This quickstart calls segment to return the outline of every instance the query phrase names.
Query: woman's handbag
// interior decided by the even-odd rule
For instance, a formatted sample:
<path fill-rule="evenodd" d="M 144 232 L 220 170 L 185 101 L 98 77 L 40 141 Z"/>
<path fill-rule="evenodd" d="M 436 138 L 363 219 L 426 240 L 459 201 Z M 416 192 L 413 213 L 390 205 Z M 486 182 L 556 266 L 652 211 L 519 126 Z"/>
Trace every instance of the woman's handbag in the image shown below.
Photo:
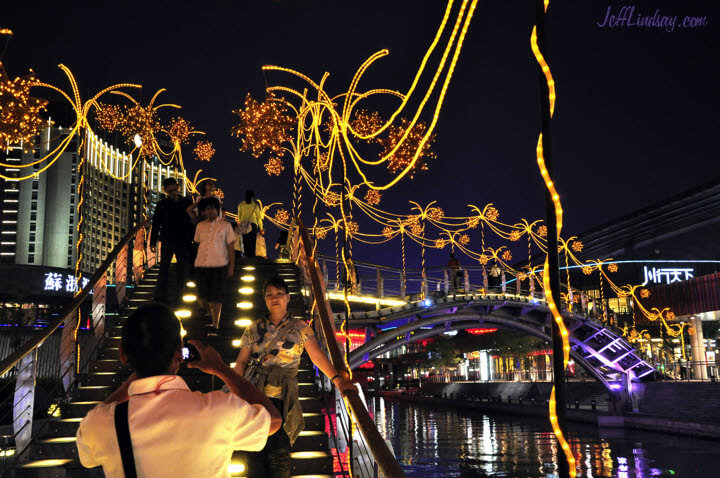
<path fill-rule="evenodd" d="M 256 250 L 255 255 L 258 257 L 267 258 L 267 250 L 266 241 L 264 237 L 264 236 L 259 234 L 256 238 Z"/>
<path fill-rule="evenodd" d="M 260 371 L 267 355 L 271 347 L 277 343 L 283 341 L 292 328 L 289 323 L 282 329 L 278 329 L 273 337 L 268 341 L 267 341 L 262 349 L 258 351 L 258 356 L 249 360 L 244 372 L 243 377 L 247 380 L 255 385 L 257 385 L 259 374 L 260 376 Z"/>
<path fill-rule="evenodd" d="M 239 222 L 238 226 L 238 230 L 239 234 L 244 235 L 250 233 L 252 230 L 252 225 L 251 220 L 254 213 L 257 208 L 257 203 L 251 212 L 251 213 L 248 220 L 244 220 Z"/>
<path fill-rule="evenodd" d="M 260 361 L 257 359 L 250 359 L 245 369 L 244 378 L 250 382 L 254 385 L 257 385 L 258 381 L 260 366 Z"/>

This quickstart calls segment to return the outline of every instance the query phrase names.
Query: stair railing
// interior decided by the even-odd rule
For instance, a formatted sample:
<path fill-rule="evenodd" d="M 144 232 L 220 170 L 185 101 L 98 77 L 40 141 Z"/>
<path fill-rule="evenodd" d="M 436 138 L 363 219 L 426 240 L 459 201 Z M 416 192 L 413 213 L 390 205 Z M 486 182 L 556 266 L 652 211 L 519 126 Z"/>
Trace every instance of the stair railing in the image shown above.
<path fill-rule="evenodd" d="M 140 279 L 149 262 L 154 262 L 153 258 L 154 254 L 147 255 L 145 250 L 147 233 L 150 223 L 149 219 L 138 225 L 125 235 L 106 258 L 87 283 L 62 310 L 58 317 L 37 333 L 0 362 L 0 377 L 13 374 L 15 378 L 15 391 L 12 397 L 12 406 L 6 403 L 0 404 L 0 408 L 12 410 L 12 439 L 7 442 L 14 441 L 14 456 L 21 457 L 23 451 L 32 440 L 34 432 L 33 417 L 37 414 L 34 408 L 38 359 L 38 349 L 63 325 L 58 353 L 60 360 L 60 380 L 64 389 L 53 394 L 55 399 L 68 397 L 77 383 L 76 372 L 82 371 L 78 364 L 82 363 L 86 367 L 90 362 L 89 358 L 95 355 L 106 330 L 105 321 L 107 274 L 111 266 L 115 263 L 115 272 L 116 292 L 120 303 L 125 302 L 128 271 L 132 266 L 132 275 L 136 282 Z M 88 300 L 92 301 L 90 330 L 93 337 L 81 346 L 78 337 L 79 307 Z"/>
<path fill-rule="evenodd" d="M 347 378 L 350 374 L 346 360 L 337 342 L 334 322 L 331 308 L 326 296 L 325 283 L 313 253 L 313 246 L 308 233 L 301 220 L 297 218 L 291 226 L 292 256 L 299 268 L 304 283 L 311 285 L 306 292 L 311 300 L 310 304 L 314 305 L 315 320 L 319 322 L 320 329 L 324 338 L 322 342 L 335 369 Z M 344 393 L 344 399 L 343 403 L 354 424 L 360 432 L 362 438 L 379 470 L 385 478 L 406 477 L 405 473 L 390 450 L 377 428 L 358 392 L 353 389 Z"/>

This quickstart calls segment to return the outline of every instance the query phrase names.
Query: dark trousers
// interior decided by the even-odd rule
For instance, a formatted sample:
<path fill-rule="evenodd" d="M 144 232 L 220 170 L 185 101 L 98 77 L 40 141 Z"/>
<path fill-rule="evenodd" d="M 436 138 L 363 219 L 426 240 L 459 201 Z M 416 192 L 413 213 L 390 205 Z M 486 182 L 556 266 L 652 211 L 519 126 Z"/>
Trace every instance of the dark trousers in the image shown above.
<path fill-rule="evenodd" d="M 451 271 L 453 282 L 452 288 L 455 289 L 461 289 L 461 287 L 463 280 L 463 272 L 460 271 L 456 269 L 451 269 Z"/>
<path fill-rule="evenodd" d="M 282 426 L 275 434 L 269 436 L 265 447 L 259 452 L 245 452 L 248 474 L 248 478 L 289 478 L 291 475 L 291 463 L 290 452 L 291 446 L 289 438 Z M 283 401 L 275 398 L 269 398 L 281 414 L 283 407 Z M 283 426 L 285 419 L 283 416 Z"/>
<path fill-rule="evenodd" d="M 246 257 L 252 258 L 256 257 L 256 239 L 258 230 L 258 226 L 252 222 L 250 232 L 242 236 L 243 245 L 244 253 Z"/>
<path fill-rule="evenodd" d="M 192 253 L 191 244 L 183 243 L 163 242 L 161 246 L 160 266 L 157 285 L 155 295 L 155 299 L 161 301 L 168 302 L 168 278 L 170 265 L 174 255 L 176 259 L 176 286 L 174 291 L 176 299 L 179 299 L 184 286 L 190 264 L 192 260 Z"/>

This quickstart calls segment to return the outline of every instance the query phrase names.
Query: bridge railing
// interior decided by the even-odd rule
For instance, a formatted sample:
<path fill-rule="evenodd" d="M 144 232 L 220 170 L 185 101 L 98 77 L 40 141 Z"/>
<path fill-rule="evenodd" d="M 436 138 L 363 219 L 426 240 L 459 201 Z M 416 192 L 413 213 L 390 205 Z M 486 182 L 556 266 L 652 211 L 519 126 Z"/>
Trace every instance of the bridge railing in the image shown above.
<path fill-rule="evenodd" d="M 119 305 L 126 301 L 128 283 L 139 281 L 147 267 L 154 265 L 156 255 L 145 253 L 147 230 L 150 224 L 149 220 L 138 225 L 119 241 L 87 283 L 62 310 L 45 328 L 32 333 L 28 339 L 0 361 L 0 375 L 5 381 L 0 396 L 6 397 L 0 404 L 0 408 L 4 416 L 0 416 L 0 424 L 5 438 L 3 458 L 10 456 L 15 460 L 24 461 L 22 452 L 43 429 L 43 425 L 49 423 L 48 418 L 60 415 L 62 402 L 66 401 L 77 386 L 79 377 L 86 372 L 89 365 L 94 358 L 106 331 L 106 297 L 108 272 L 114 264 L 114 282 Z M 53 370 L 49 389 L 38 390 L 38 366 Z M 90 305 L 88 334 L 80 334 L 82 311 Z M 48 410 L 35 410 L 35 402 L 45 405 L 50 401 L 52 405 Z M 53 348 L 40 354 L 39 350 L 44 344 Z M 42 418 L 43 424 L 33 423 L 36 418 Z M 38 401 L 38 394 L 44 395 L 44 401 Z M 41 356 L 47 363 L 38 362 Z M 14 393 L 9 390 L 14 384 Z M 61 328 L 60 337 L 56 334 Z"/>
<path fill-rule="evenodd" d="M 350 375 L 348 364 L 336 337 L 336 331 L 331 308 L 326 296 L 326 288 L 324 279 L 314 255 L 314 247 L 307 230 L 299 218 L 292 224 L 289 239 L 293 259 L 299 267 L 303 281 L 307 287 L 308 303 L 312 305 L 313 320 L 320 344 L 324 348 L 336 370 L 348 379 Z M 350 443 L 350 450 L 358 450 L 360 457 L 356 457 L 356 469 L 360 468 L 361 477 L 367 475 L 364 471 L 369 465 L 368 461 L 372 461 L 371 470 L 376 465 L 382 475 L 387 478 L 402 477 L 406 476 L 387 444 L 379 432 L 358 391 L 352 390 L 345 392 L 343 399 L 344 410 L 337 410 L 337 414 L 351 417 L 352 427 L 360 431 L 360 437 L 350 429 L 346 431 L 356 446 Z"/>
<path fill-rule="evenodd" d="M 401 268 L 352 259 L 356 269 L 348 284 L 353 294 L 383 298 L 398 298 L 404 300 L 417 299 L 424 290 L 428 296 L 436 293 L 449 294 L 460 292 L 482 292 L 515 294 L 544 300 L 544 291 L 540 283 L 541 277 L 537 275 L 532 279 L 507 271 L 501 271 L 499 276 L 492 277 L 491 268 L 486 266 L 463 266 L 454 270 L 446 266 L 438 266 L 426 267 L 424 274 L 421 268 L 406 268 L 404 272 Z M 319 266 L 328 290 L 342 291 L 345 284 L 344 264 L 334 256 L 317 254 Z M 598 317 L 600 305 L 580 291 L 573 290 L 573 299 L 572 312 L 591 318 Z M 567 292 L 567 287 L 563 283 L 563 289 Z M 568 308 L 567 303 L 563 303 L 564 308 Z"/>

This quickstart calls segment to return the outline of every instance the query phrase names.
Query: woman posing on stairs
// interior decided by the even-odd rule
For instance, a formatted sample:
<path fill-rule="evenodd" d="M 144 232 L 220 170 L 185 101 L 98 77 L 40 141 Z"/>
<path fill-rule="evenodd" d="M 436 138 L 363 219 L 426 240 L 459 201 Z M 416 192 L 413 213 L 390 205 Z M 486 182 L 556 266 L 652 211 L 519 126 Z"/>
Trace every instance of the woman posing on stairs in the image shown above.
<path fill-rule="evenodd" d="M 299 398 L 297 373 L 302 353 L 306 349 L 311 360 L 342 392 L 354 388 L 353 384 L 341 376 L 321 349 L 310 326 L 303 321 L 288 314 L 287 309 L 290 298 L 287 285 L 281 277 L 274 276 L 264 284 L 265 303 L 269 312 L 264 318 L 255 321 L 247 327 L 241 339 L 240 349 L 235 368 L 237 373 L 243 375 L 267 395 L 282 415 L 283 424 L 280 430 L 269 438 L 265 448 L 257 453 L 248 453 L 248 477 L 289 477 L 291 469 L 290 449 L 304 427 L 304 422 Z"/>

